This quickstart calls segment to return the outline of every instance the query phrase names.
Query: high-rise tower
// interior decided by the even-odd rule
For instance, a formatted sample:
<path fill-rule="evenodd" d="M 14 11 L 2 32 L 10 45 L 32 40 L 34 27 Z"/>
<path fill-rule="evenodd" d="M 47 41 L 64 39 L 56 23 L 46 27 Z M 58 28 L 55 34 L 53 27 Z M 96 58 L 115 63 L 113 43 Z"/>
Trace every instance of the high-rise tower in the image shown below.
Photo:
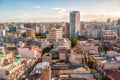
<path fill-rule="evenodd" d="M 70 14 L 70 36 L 76 36 L 81 35 L 80 32 L 80 12 L 78 11 L 72 11 Z"/>

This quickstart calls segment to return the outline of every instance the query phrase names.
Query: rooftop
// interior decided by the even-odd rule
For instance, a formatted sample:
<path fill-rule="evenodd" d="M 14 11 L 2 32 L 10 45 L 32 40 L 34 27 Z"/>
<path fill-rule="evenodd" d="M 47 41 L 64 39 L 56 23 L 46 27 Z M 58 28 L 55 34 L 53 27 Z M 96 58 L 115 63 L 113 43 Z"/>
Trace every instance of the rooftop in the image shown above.
<path fill-rule="evenodd" d="M 17 66 L 13 65 L 9 67 L 6 71 L 10 72 L 12 70 Z"/>
<path fill-rule="evenodd" d="M 73 78 L 93 78 L 93 74 L 71 74 L 70 76 Z"/>
<path fill-rule="evenodd" d="M 70 53 L 70 49 L 59 49 L 59 53 Z"/>
<path fill-rule="evenodd" d="M 120 78 L 120 71 L 118 70 L 119 71 L 115 71 L 105 70 L 105 72 L 108 77 L 113 79 L 114 80 L 119 80 Z"/>
<path fill-rule="evenodd" d="M 0 54 L 0 57 L 5 57 L 5 54 Z"/>
<path fill-rule="evenodd" d="M 22 60 L 22 57 L 18 57 L 13 60 L 16 62 L 20 62 L 18 61 Z"/>

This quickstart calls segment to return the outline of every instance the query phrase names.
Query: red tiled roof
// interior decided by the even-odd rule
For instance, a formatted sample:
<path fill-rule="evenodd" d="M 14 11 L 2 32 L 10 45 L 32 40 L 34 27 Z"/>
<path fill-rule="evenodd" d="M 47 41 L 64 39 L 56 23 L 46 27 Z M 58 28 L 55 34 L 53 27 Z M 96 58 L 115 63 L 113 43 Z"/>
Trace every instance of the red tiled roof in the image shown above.
<path fill-rule="evenodd" d="M 107 77 L 111 78 L 115 80 L 120 80 L 120 71 L 110 71 L 106 70 L 105 72 Z"/>
<path fill-rule="evenodd" d="M 59 53 L 70 53 L 70 49 L 59 49 Z"/>
<path fill-rule="evenodd" d="M 61 78 L 63 79 L 59 79 L 62 80 L 97 80 L 94 78 Z"/>
<path fill-rule="evenodd" d="M 86 80 L 97 80 L 94 78 L 86 78 Z"/>
<path fill-rule="evenodd" d="M 61 80 L 87 80 L 84 78 L 61 78 L 63 79 L 58 79 Z"/>

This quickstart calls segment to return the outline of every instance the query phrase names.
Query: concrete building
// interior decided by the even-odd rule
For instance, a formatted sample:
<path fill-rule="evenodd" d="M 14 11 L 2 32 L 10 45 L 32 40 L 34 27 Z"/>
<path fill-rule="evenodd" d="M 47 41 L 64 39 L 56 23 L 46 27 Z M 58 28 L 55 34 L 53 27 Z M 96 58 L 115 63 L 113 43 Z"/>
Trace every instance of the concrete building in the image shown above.
<path fill-rule="evenodd" d="M 46 33 L 46 26 L 43 24 L 36 24 L 36 25 L 35 29 L 36 33 Z"/>
<path fill-rule="evenodd" d="M 50 29 L 49 28 L 47 36 L 47 40 L 51 42 L 55 42 L 60 38 L 62 38 L 62 33 L 63 35 L 62 28 L 57 29 L 54 27 Z"/>
<path fill-rule="evenodd" d="M 29 58 L 35 58 L 39 57 L 40 59 L 41 56 L 40 49 L 36 47 L 25 47 L 27 48 L 23 47 L 21 48 L 17 48 L 18 52 L 18 54 L 22 56 L 22 57 Z"/>
<path fill-rule="evenodd" d="M 116 51 L 116 52 L 120 53 L 120 41 L 119 40 L 117 41 L 114 43 L 113 42 L 112 50 Z"/>
<path fill-rule="evenodd" d="M 47 39 L 41 39 L 41 49 L 42 51 L 45 47 L 49 47 L 51 45 L 48 40 L 47 42 Z"/>
<path fill-rule="evenodd" d="M 72 11 L 70 14 L 70 36 L 76 36 L 81 35 L 80 32 L 80 12 L 78 11 Z"/>
<path fill-rule="evenodd" d="M 39 29 L 41 33 L 46 33 L 46 26 L 41 24 L 40 27 L 40 29 Z"/>
<path fill-rule="evenodd" d="M 38 23 L 37 25 L 36 23 L 35 32 L 38 33 L 40 32 L 40 29 L 38 28 L 40 28 Z"/>
<path fill-rule="evenodd" d="M 116 54 L 118 53 L 114 51 L 107 51 L 107 52 L 106 56 L 89 56 L 90 60 L 93 61 L 93 66 L 96 66 L 96 69 L 99 71 L 104 74 L 104 71 L 106 70 L 110 71 L 108 70 L 118 70 L 120 66 L 120 61 L 119 63 L 120 59 L 120 56 Z"/>
<path fill-rule="evenodd" d="M 63 48 L 65 49 L 59 49 L 58 53 L 59 51 L 59 59 L 66 62 L 67 61 L 69 61 L 68 57 L 70 53 L 70 49 L 67 49 Z"/>
<path fill-rule="evenodd" d="M 26 32 L 26 37 L 29 38 L 35 38 L 35 30 L 31 29 L 27 29 Z"/>
<path fill-rule="evenodd" d="M 82 48 L 83 53 L 87 55 L 99 55 L 98 48 L 98 46 L 96 46 L 94 40 L 92 41 L 79 41 L 80 44 Z"/>
<path fill-rule="evenodd" d="M 54 46 L 60 49 L 61 48 L 65 48 L 70 49 L 71 47 L 71 41 L 67 38 L 62 38 L 58 39 L 58 41 L 56 42 L 56 46 Z"/>
<path fill-rule="evenodd" d="M 69 34 L 69 27 L 70 29 L 69 23 L 65 23 L 65 26 L 63 28 L 63 32 L 64 36 L 70 35 Z"/>
<path fill-rule="evenodd" d="M 83 64 L 84 60 L 84 55 L 80 54 L 72 53 L 70 55 L 70 60 L 71 64 L 76 65 L 78 65 Z"/>
<path fill-rule="evenodd" d="M 107 43 L 105 42 L 109 43 L 112 43 L 116 41 L 117 41 L 118 37 L 117 36 L 117 32 L 113 30 L 103 30 L 102 33 L 102 38 L 103 42 Z"/>
<path fill-rule="evenodd" d="M 33 66 L 34 64 L 35 62 L 36 64 L 36 59 L 30 59 L 22 58 L 21 56 L 17 55 L 16 56 L 12 54 L 14 53 L 10 52 L 12 53 L 7 52 L 6 54 L 0 54 L 0 79 L 3 78 L 6 80 L 9 80 L 7 79 L 12 80 L 18 80 L 20 77 L 21 76 L 26 72 L 24 71 L 27 71 L 29 67 Z"/>
<path fill-rule="evenodd" d="M 42 57 L 42 62 L 49 62 L 47 63 L 52 64 L 52 54 L 50 53 L 45 53 Z"/>
<path fill-rule="evenodd" d="M 51 68 L 50 68 L 50 65 L 44 65 L 44 69 L 42 69 L 42 71 L 41 71 L 41 77 L 40 77 L 40 80 L 51 80 Z M 45 62 L 43 62 L 45 64 Z M 47 62 L 46 62 L 47 63 Z"/>
<path fill-rule="evenodd" d="M 41 62 L 41 63 L 39 63 L 34 67 L 33 71 L 30 73 L 31 76 L 36 75 L 36 76 L 34 76 L 34 80 L 51 80 L 51 67 L 50 67 L 50 64 L 48 62 Z M 37 77 L 37 76 L 39 76 Z M 31 79 L 31 78 L 30 79 Z"/>
<path fill-rule="evenodd" d="M 0 37 L 4 37 L 6 33 L 6 31 L 4 30 L 0 30 Z"/>

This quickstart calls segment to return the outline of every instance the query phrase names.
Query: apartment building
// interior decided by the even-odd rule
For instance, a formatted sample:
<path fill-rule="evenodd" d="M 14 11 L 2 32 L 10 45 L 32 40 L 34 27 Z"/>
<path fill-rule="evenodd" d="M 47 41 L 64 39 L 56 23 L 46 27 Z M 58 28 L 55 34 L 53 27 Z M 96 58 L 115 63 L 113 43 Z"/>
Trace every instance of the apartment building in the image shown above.
<path fill-rule="evenodd" d="M 50 29 L 49 28 L 47 35 L 47 40 L 53 43 L 55 42 L 60 38 L 62 38 L 62 33 L 63 35 L 62 28 L 57 29 L 54 27 Z"/>

